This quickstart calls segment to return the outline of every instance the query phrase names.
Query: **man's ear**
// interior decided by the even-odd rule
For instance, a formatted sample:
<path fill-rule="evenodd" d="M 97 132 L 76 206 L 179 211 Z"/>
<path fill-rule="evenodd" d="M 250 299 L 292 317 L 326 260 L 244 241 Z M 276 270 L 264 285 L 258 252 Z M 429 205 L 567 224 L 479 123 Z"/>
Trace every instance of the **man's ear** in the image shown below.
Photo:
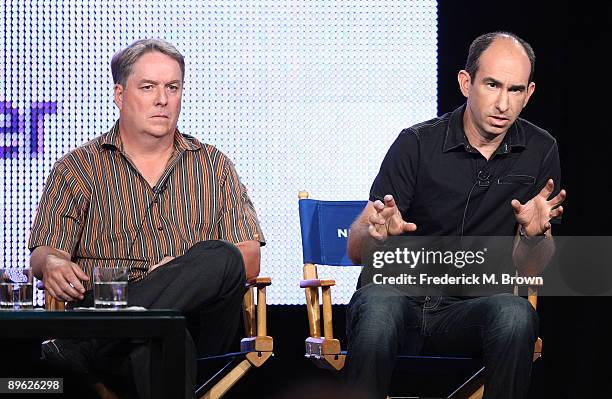
<path fill-rule="evenodd" d="M 119 110 L 122 110 L 123 102 L 123 97 L 124 89 L 122 85 L 118 83 L 114 85 L 114 101 Z"/>
<path fill-rule="evenodd" d="M 471 78 L 469 74 L 466 70 L 462 70 L 458 72 L 458 76 L 457 77 L 460 90 L 464 96 L 465 97 L 467 98 L 469 94 L 469 91 L 471 83 Z"/>
<path fill-rule="evenodd" d="M 531 97 L 535 90 L 535 84 L 534 82 L 530 82 L 527 89 L 527 93 L 526 97 L 524 101 L 523 108 L 526 106 L 530 98 Z"/>

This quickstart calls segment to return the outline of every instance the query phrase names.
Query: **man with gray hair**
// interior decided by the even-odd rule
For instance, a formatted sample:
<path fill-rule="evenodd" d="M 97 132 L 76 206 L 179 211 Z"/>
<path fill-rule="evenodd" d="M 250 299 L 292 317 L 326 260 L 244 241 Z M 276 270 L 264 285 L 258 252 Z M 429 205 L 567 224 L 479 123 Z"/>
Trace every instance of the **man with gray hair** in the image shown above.
<path fill-rule="evenodd" d="M 128 305 L 162 309 L 178 309 L 186 315 L 189 328 L 187 334 L 186 397 L 194 396 L 196 353 L 211 355 L 225 352 L 232 342 L 238 327 L 245 280 L 257 277 L 260 264 L 260 247 L 265 244 L 254 207 L 230 160 L 217 149 L 177 130 L 177 122 L 180 114 L 185 70 L 184 58 L 174 46 L 161 40 L 138 40 L 113 56 L 111 65 L 114 84 L 114 101 L 119 111 L 119 118 L 110 131 L 75 149 L 57 161 L 50 174 L 35 217 L 28 246 L 32 252 L 31 266 L 51 296 L 72 306 L 93 306 L 92 275 L 94 267 L 127 267 L 129 271 L 129 290 Z M 121 371 L 116 369 L 103 369 L 107 361 L 100 361 L 101 353 L 109 353 L 134 373 L 135 388 L 139 397 L 149 397 L 146 364 L 133 354 L 143 349 L 124 343 L 88 340 L 56 340 L 43 345 L 43 357 L 86 377 L 98 392 L 113 395 L 112 390 L 121 390 L 102 376 Z M 198 327 L 206 322 L 206 329 Z"/>

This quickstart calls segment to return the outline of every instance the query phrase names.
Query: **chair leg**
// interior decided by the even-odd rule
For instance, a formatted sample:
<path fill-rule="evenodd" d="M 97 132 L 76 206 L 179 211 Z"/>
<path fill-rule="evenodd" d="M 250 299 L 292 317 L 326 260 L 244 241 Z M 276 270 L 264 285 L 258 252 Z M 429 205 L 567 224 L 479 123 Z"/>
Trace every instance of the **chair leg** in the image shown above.
<path fill-rule="evenodd" d="M 97 383 L 95 384 L 94 385 L 94 389 L 99 397 L 101 399 L 119 399 L 119 397 L 111 390 L 101 383 Z"/>
<path fill-rule="evenodd" d="M 201 399 L 218 399 L 222 398 L 229 389 L 239 380 L 247 373 L 252 366 L 248 360 L 243 360 L 239 363 L 216 384 L 208 391 L 204 395 L 199 398 Z"/>
<path fill-rule="evenodd" d="M 484 392 L 484 385 L 482 385 L 471 395 L 470 395 L 468 399 L 482 399 Z"/>
<path fill-rule="evenodd" d="M 447 397 L 450 399 L 482 399 L 484 391 L 484 367 L 481 367 L 464 383 Z"/>

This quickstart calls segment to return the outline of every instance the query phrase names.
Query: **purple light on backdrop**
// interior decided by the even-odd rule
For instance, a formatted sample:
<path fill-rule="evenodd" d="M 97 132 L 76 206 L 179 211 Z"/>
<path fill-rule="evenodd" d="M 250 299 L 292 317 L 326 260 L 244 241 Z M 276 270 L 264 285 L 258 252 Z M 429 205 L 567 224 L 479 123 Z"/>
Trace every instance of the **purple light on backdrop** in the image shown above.
<path fill-rule="evenodd" d="M 0 113 L 3 117 L 10 116 L 10 123 L 8 127 L 5 119 L 0 126 L 0 133 L 6 137 L 8 136 L 11 143 L 16 142 L 16 137 L 19 131 L 19 116 L 18 109 L 13 107 L 11 102 L 5 101 L 7 102 L 0 101 Z M 17 154 L 18 146 L 16 145 L 4 145 L 0 147 L 0 158 L 8 158 Z"/>
<path fill-rule="evenodd" d="M 44 116 L 48 114 L 57 114 L 57 104 L 54 102 L 33 102 L 31 105 L 31 127 L 30 132 L 31 154 L 35 155 L 44 151 L 44 123 L 43 125 Z"/>
<path fill-rule="evenodd" d="M 26 133 L 23 116 L 19 114 L 19 109 L 13 106 L 12 102 L 8 101 L 0 101 L 0 115 L 6 116 L 10 116 L 10 122 L 7 126 L 6 120 L 0 127 L 0 133 L 9 138 L 10 145 L 6 145 L 0 146 L 0 158 L 11 158 L 17 156 L 19 147 L 16 143 L 19 135 L 25 135 Z M 30 109 L 30 155 L 35 156 L 44 151 L 44 115 L 57 114 L 57 102 L 32 102 Z"/>

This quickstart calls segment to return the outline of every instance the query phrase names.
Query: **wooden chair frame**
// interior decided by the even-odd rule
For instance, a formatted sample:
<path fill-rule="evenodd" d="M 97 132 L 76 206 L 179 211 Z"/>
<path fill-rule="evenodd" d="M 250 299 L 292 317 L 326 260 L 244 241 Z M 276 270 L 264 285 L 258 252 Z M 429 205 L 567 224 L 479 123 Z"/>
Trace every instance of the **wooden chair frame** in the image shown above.
<path fill-rule="evenodd" d="M 215 358 L 227 358 L 227 363 L 218 373 L 197 389 L 196 396 L 201 399 L 220 399 L 253 367 L 257 368 L 264 364 L 273 354 L 273 338 L 267 335 L 266 287 L 271 285 L 271 279 L 267 277 L 259 277 L 247 283 L 247 289 L 243 301 L 243 317 L 246 337 L 241 340 L 241 352 L 201 359 L 200 360 Z M 45 309 L 49 311 L 65 311 L 65 303 L 55 299 L 49 293 L 45 291 Z M 96 386 L 96 390 L 102 392 L 107 388 L 103 386 Z M 257 297 L 257 304 L 255 304 L 255 290 Z"/>
<path fill-rule="evenodd" d="M 233 386 L 253 367 L 261 367 L 273 354 L 273 338 L 267 335 L 266 292 L 266 287 L 271 284 L 271 279 L 267 277 L 259 277 L 247 284 L 247 289 L 243 302 L 243 316 L 246 337 L 241 340 L 241 353 L 224 356 L 229 359 L 226 366 L 196 391 L 196 396 L 202 399 L 221 399 L 229 389 Z M 255 289 L 257 289 L 257 303 L 255 306 Z"/>

